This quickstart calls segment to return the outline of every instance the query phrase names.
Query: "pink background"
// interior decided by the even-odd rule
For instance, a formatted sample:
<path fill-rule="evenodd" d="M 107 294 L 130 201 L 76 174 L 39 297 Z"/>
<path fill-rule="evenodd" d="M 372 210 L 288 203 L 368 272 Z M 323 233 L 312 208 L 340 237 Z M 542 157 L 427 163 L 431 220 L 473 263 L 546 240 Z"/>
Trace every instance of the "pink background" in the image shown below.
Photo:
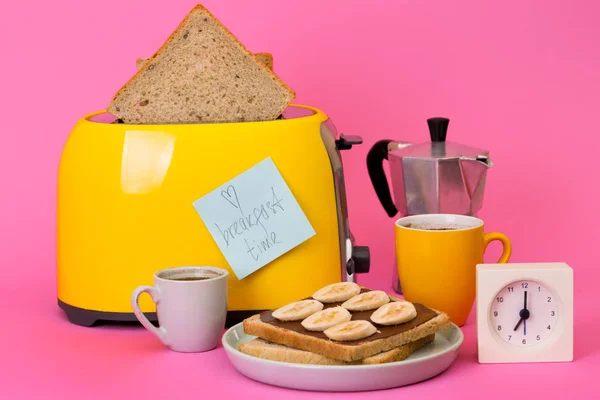
<path fill-rule="evenodd" d="M 366 143 L 344 154 L 352 231 L 360 243 L 372 247 L 372 272 L 362 280 L 366 284 L 389 289 L 393 259 L 393 222 L 386 216 L 369 184 L 365 163 L 366 152 L 377 139 L 390 138 L 412 141 L 427 141 L 426 117 L 450 117 L 449 140 L 489 149 L 496 166 L 490 172 L 482 216 L 489 230 L 504 231 L 514 242 L 513 261 L 566 261 L 575 269 L 575 362 L 566 364 L 478 365 L 476 359 L 474 314 L 463 329 L 467 338 L 456 363 L 443 375 L 419 385 L 373 394 L 381 397 L 416 396 L 464 397 L 467 387 L 480 398 L 489 389 L 488 398 L 552 397 L 590 398 L 599 369 L 597 284 L 600 277 L 596 256 L 600 226 L 598 192 L 598 171 L 600 67 L 600 3 L 595 1 L 507 0 L 501 2 L 422 0 L 374 1 L 258 1 L 208 0 L 204 3 L 254 52 L 269 51 L 275 56 L 275 71 L 298 92 L 297 101 L 323 108 L 345 134 L 362 134 Z M 0 159 L 0 307 L 4 323 L 0 333 L 0 397 L 12 399 L 43 396 L 60 398 L 142 396 L 203 397 L 219 388 L 223 394 L 243 393 L 245 398 L 283 396 L 287 399 L 308 397 L 307 393 L 286 391 L 246 380 L 235 372 L 220 349 L 208 353 L 185 355 L 168 352 L 142 328 L 101 327 L 90 329 L 68 324 L 56 304 L 54 246 L 56 172 L 61 150 L 73 124 L 82 114 L 105 107 L 116 90 L 135 72 L 135 58 L 152 54 L 193 5 L 194 1 L 56 1 L 1 0 L 0 9 L 2 152 Z M 485 258 L 491 261 L 500 253 L 496 244 Z M 349 394 L 343 398 L 362 397 L 366 394 Z"/>

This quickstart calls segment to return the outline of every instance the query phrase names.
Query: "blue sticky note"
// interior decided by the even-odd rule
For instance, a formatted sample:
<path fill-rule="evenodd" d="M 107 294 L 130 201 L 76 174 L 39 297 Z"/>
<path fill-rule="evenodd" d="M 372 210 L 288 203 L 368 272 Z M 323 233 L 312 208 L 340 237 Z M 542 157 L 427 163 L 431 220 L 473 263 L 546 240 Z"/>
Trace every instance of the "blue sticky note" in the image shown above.
<path fill-rule="evenodd" d="M 314 230 L 271 158 L 269 157 L 194 202 L 193 205 L 238 279 L 242 279 L 256 271 L 315 235 Z"/>

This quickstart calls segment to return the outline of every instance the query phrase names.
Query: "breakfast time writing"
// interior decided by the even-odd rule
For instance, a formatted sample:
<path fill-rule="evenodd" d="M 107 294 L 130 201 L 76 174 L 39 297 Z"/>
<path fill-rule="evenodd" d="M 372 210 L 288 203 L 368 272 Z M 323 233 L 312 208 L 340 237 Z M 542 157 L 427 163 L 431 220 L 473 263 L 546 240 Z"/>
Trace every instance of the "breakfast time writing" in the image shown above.
<path fill-rule="evenodd" d="M 236 215 L 232 217 L 231 222 L 226 226 L 222 227 L 215 223 L 215 225 L 225 242 L 228 248 L 232 242 L 239 240 L 243 240 L 246 246 L 247 252 L 255 261 L 259 260 L 261 255 L 267 252 L 281 242 L 277 238 L 277 232 L 267 229 L 264 223 L 278 213 L 284 212 L 285 210 L 282 203 L 282 199 L 278 197 L 274 187 L 270 187 L 269 200 L 259 204 L 247 210 L 244 209 L 234 185 L 229 185 L 221 191 L 221 197 L 232 207 L 236 210 Z M 262 230 L 259 240 L 254 239 L 251 234 L 258 229 Z"/>

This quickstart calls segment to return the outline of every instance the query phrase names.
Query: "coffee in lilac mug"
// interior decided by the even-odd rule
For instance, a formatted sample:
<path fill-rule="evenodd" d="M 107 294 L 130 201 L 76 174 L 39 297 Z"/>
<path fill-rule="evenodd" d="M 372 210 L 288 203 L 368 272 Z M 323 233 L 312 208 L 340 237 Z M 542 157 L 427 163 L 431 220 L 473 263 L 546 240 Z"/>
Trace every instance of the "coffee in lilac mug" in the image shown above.
<path fill-rule="evenodd" d="M 175 352 L 203 352 L 216 348 L 221 338 L 225 324 L 227 313 L 227 305 L 228 271 L 220 268 L 197 266 L 171 268 L 159 271 L 154 274 L 154 286 L 139 286 L 133 292 L 131 298 L 131 304 L 137 318 L 144 327 L 151 332 L 165 345 Z M 159 327 L 154 326 L 143 313 L 139 306 L 139 298 L 142 293 L 148 293 L 156 305 Z"/>

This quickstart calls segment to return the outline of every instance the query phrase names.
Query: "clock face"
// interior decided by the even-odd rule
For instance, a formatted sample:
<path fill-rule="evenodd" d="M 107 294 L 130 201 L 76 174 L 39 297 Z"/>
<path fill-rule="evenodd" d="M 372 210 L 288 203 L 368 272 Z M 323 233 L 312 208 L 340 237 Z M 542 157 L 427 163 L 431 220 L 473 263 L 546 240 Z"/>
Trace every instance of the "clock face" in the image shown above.
<path fill-rule="evenodd" d="M 539 282 L 535 281 L 520 280 L 508 284 L 497 293 L 490 308 L 491 329 L 505 342 L 517 346 L 534 346 L 541 343 L 551 335 L 558 323 L 558 301 L 548 288 Z"/>

